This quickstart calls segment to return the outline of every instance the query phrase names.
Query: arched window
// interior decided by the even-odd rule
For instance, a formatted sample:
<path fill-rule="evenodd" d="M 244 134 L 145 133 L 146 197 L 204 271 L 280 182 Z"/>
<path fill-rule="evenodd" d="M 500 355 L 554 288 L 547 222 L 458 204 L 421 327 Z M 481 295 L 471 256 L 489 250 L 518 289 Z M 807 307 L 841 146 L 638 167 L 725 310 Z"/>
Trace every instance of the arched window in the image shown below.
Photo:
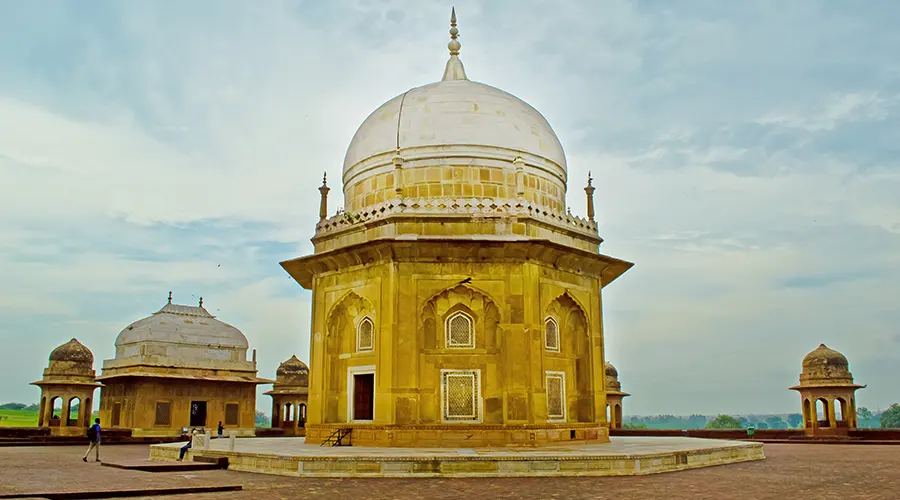
<path fill-rule="evenodd" d="M 451 348 L 474 348 L 475 345 L 473 321 L 471 317 L 463 312 L 457 312 L 446 319 L 445 332 L 445 339 L 446 347 Z"/>
<path fill-rule="evenodd" d="M 559 352 L 560 348 L 559 329 L 558 324 L 554 318 L 548 317 L 545 321 L 545 347 L 547 351 Z"/>
<path fill-rule="evenodd" d="M 366 317 L 357 324 L 357 352 L 372 351 L 374 348 L 374 324 L 370 318 Z"/>

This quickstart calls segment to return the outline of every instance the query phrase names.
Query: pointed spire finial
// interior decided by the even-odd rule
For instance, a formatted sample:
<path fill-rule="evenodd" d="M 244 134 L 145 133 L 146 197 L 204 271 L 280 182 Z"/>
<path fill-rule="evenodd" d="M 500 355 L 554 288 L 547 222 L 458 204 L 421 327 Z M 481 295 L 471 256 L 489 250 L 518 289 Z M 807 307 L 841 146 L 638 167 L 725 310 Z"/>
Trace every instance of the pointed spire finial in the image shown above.
<path fill-rule="evenodd" d="M 449 32 L 451 37 L 448 47 L 450 54 L 450 59 L 447 63 L 442 81 L 457 80 L 468 80 L 462 63 L 458 56 L 461 45 L 458 39 L 459 31 L 457 28 L 457 21 L 455 11 L 455 6 L 451 11 L 450 28 Z"/>
<path fill-rule="evenodd" d="M 327 187 L 327 172 L 323 172 L 323 182 L 322 186 L 325 187 Z"/>
<path fill-rule="evenodd" d="M 452 7 L 451 14 L 450 24 L 451 28 L 450 28 L 449 32 L 451 36 L 451 41 L 447 44 L 451 55 L 456 55 L 458 56 L 461 45 L 459 41 L 457 40 L 459 32 L 457 28 L 457 21 L 455 11 L 455 7 Z"/>
<path fill-rule="evenodd" d="M 590 171 L 589 170 L 588 177 L 588 187 L 592 187 L 592 176 Z"/>
<path fill-rule="evenodd" d="M 203 300 L 202 295 L 199 299 L 199 307 L 203 308 Z"/>
<path fill-rule="evenodd" d="M 171 303 L 172 301 L 172 291 L 169 291 L 168 296 L 168 303 Z"/>

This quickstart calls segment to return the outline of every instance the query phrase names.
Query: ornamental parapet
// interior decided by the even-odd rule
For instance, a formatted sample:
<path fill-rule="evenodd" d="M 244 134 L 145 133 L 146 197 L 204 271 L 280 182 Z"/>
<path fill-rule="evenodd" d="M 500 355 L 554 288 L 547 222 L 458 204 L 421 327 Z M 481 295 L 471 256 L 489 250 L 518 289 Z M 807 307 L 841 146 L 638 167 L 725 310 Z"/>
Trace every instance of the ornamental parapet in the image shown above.
<path fill-rule="evenodd" d="M 598 236 L 598 228 L 595 221 L 568 213 L 563 214 L 535 204 L 522 198 L 512 199 L 472 198 L 396 198 L 365 208 L 358 212 L 341 212 L 316 224 L 316 238 L 396 215 L 449 215 L 470 216 L 474 219 L 497 217 L 527 217 L 544 222 L 556 227 L 594 237 Z"/>

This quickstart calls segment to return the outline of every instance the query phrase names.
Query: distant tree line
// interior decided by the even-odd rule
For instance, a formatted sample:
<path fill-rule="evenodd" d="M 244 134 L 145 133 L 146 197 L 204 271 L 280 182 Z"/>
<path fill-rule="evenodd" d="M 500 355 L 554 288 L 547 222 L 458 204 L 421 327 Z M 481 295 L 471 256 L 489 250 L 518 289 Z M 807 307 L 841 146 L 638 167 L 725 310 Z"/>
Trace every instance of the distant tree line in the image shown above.
<path fill-rule="evenodd" d="M 626 416 L 623 420 L 623 428 L 630 429 L 742 429 L 752 427 L 758 429 L 794 429 L 803 427 L 803 417 L 799 412 L 789 414 L 745 415 L 724 415 L 710 416 L 695 414 L 688 416 L 677 416 L 669 414 L 653 416 Z M 857 409 L 858 427 L 863 428 L 900 428 L 900 402 L 879 413 L 874 413 L 864 406 Z"/>
<path fill-rule="evenodd" d="M 13 410 L 36 411 L 41 410 L 39 404 L 32 404 L 28 405 L 21 403 L 10 402 L 0 405 L 0 410 Z"/>

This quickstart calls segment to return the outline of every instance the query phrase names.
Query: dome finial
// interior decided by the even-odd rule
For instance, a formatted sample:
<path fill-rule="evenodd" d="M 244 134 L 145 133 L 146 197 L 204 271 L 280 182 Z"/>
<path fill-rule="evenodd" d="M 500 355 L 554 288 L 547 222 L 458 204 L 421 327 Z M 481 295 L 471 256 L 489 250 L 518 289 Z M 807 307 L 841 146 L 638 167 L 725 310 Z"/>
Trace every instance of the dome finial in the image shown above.
<path fill-rule="evenodd" d="M 448 43 L 448 48 L 450 52 L 450 58 L 446 66 L 442 81 L 459 80 L 468 80 L 466 76 L 464 68 L 461 61 L 458 56 L 461 45 L 457 39 L 459 32 L 457 28 L 457 21 L 455 11 L 455 6 L 451 10 L 450 28 L 449 32 L 452 40 Z"/>
<path fill-rule="evenodd" d="M 458 36 L 457 22 L 456 17 L 455 11 L 455 7 L 451 7 L 451 13 L 450 24 L 451 28 L 449 32 L 451 36 L 451 42 L 447 44 L 451 55 L 458 56 L 461 45 L 457 40 Z"/>
<path fill-rule="evenodd" d="M 169 291 L 168 296 L 168 303 L 172 304 L 172 291 Z"/>
<path fill-rule="evenodd" d="M 199 299 L 199 307 L 203 308 L 203 299 L 201 296 Z"/>

